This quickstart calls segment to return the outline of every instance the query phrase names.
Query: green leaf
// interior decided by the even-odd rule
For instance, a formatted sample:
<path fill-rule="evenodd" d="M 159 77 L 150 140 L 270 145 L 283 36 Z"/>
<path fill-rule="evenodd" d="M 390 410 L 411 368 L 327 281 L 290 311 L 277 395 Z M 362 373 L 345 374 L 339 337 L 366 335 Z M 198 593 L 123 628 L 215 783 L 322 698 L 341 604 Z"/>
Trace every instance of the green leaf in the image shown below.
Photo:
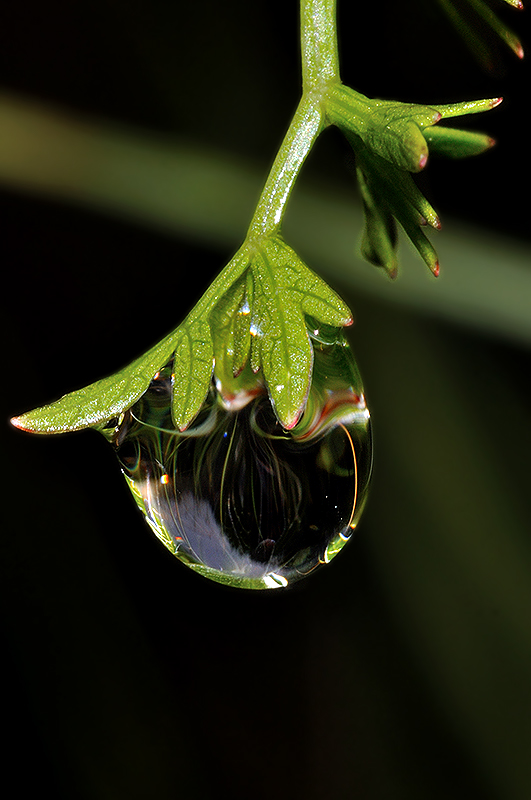
<path fill-rule="evenodd" d="M 389 210 L 385 202 L 377 202 L 371 190 L 370 184 L 362 169 L 358 165 L 357 170 L 358 182 L 362 196 L 365 216 L 365 224 L 361 247 L 362 255 L 371 263 L 377 266 L 383 267 L 391 278 L 395 278 L 397 274 L 398 262 L 396 254 L 397 242 L 397 231 L 395 219 Z"/>
<path fill-rule="evenodd" d="M 235 377 L 241 373 L 249 358 L 251 340 L 250 329 L 250 304 L 247 296 L 249 289 L 248 273 L 244 273 L 227 291 L 217 303 L 210 315 L 210 325 L 214 347 L 215 375 L 224 385 L 230 385 Z"/>
<path fill-rule="evenodd" d="M 185 430 L 193 420 L 202 406 L 211 383 L 214 360 L 214 353 L 210 327 L 207 319 L 196 317 L 186 321 L 180 326 L 178 339 L 175 346 L 172 380 L 173 384 L 172 399 L 172 414 L 174 423 L 178 429 Z"/>
<path fill-rule="evenodd" d="M 252 273 L 248 271 L 245 276 L 246 284 L 246 288 L 243 298 L 243 302 L 238 309 L 238 311 L 234 318 L 234 323 L 233 358 L 232 362 L 233 374 L 237 377 L 243 370 L 250 357 L 251 344 L 250 321 L 250 316 L 254 295 L 254 286 L 252 277 Z"/>
<path fill-rule="evenodd" d="M 338 327 L 352 323 L 351 314 L 348 308 L 333 290 L 304 264 L 292 249 L 278 235 L 253 245 L 250 255 L 250 266 L 221 296 L 210 315 L 210 324 L 214 346 L 215 374 L 221 385 L 221 390 L 229 397 L 248 385 L 249 380 L 255 381 L 251 374 L 261 371 L 279 419 L 286 429 L 294 426 L 304 408 L 313 366 L 313 352 L 307 329 L 306 317 L 311 316 L 321 323 Z M 248 363 L 251 369 L 243 371 Z"/>
<path fill-rule="evenodd" d="M 332 123 L 339 126 L 357 153 L 365 148 L 373 156 L 404 173 L 421 171 L 427 163 L 429 140 L 450 156 L 455 153 L 455 157 L 463 157 L 481 152 L 491 146 L 492 140 L 484 135 L 464 132 L 431 134 L 438 129 L 433 127 L 440 119 L 490 110 L 501 102 L 501 98 L 486 99 L 436 106 L 428 106 L 381 100 L 372 100 L 345 86 L 337 85 L 331 88 L 327 96 L 328 117 Z M 428 223 L 434 227 L 439 228 L 437 216 L 407 175 L 401 178 L 396 172 L 396 179 L 407 198 L 420 212 Z"/>
<path fill-rule="evenodd" d="M 12 424 L 21 429 L 35 433 L 60 433 L 78 430 L 104 422 L 119 415 L 134 404 L 147 389 L 154 375 L 170 359 L 179 335 L 179 328 L 143 355 L 121 370 L 113 375 L 97 381 L 83 388 L 63 396 L 55 402 L 36 409 L 11 420 Z"/>
<path fill-rule="evenodd" d="M 472 101 L 467 101 L 449 104 L 438 105 L 437 110 L 440 114 L 442 118 L 448 118 L 470 114 L 482 113 L 491 110 L 497 106 L 502 102 L 503 98 L 498 97 L 494 98 L 489 98 Z"/>
<path fill-rule="evenodd" d="M 388 109 L 385 109 L 380 125 L 375 125 L 364 139 L 367 146 L 376 154 L 403 170 L 411 172 L 418 172 L 425 166 L 428 156 L 428 147 L 418 124 L 411 119 L 400 117 L 393 119 L 387 116 Z M 436 119 L 432 117 L 432 124 Z"/>
<path fill-rule="evenodd" d="M 248 362 L 253 372 L 262 371 L 279 419 L 287 429 L 295 425 L 304 408 L 312 371 L 313 353 L 306 325 L 306 316 L 312 316 L 322 323 L 338 327 L 352 323 L 350 310 L 332 289 L 305 265 L 279 237 L 275 236 L 259 243 L 245 244 L 213 282 L 182 324 L 165 339 L 120 372 L 63 397 L 55 403 L 25 414 L 13 420 L 14 425 L 32 432 L 55 433 L 77 430 L 106 422 L 132 406 L 147 389 L 154 375 L 173 357 L 172 388 L 172 416 L 177 429 L 184 430 L 191 424 L 202 406 L 211 384 L 214 366 L 218 378 L 229 393 L 240 391 L 253 376 L 248 370 L 238 379 Z"/>
<path fill-rule="evenodd" d="M 385 166 L 380 162 L 377 168 L 380 175 L 388 174 L 390 185 L 389 190 L 395 198 L 403 198 L 419 215 L 417 222 L 419 224 L 427 224 L 434 229 L 439 230 L 441 226 L 438 215 L 429 202 L 421 193 L 410 174 L 403 171 Z M 377 158 L 372 160 L 377 166 Z"/>
<path fill-rule="evenodd" d="M 265 248 L 253 261 L 252 267 L 255 286 L 255 302 L 260 310 L 260 325 L 257 329 L 260 343 L 260 364 L 277 416 L 286 429 L 290 429 L 296 424 L 302 412 L 308 393 L 313 363 L 313 352 L 299 298 L 291 293 L 295 277 L 289 264 L 279 268 Z"/>
<path fill-rule="evenodd" d="M 477 155 L 483 152 L 491 147 L 495 144 L 495 140 L 485 134 L 440 126 L 429 128 L 425 131 L 425 136 L 431 153 L 442 156 L 457 159 Z"/>
<path fill-rule="evenodd" d="M 416 187 L 410 175 L 403 172 L 365 148 L 357 150 L 358 167 L 357 172 L 364 204 L 365 218 L 364 238 L 362 242 L 363 254 L 372 263 L 385 268 L 391 278 L 395 278 L 397 273 L 396 253 L 397 241 L 389 214 L 396 218 L 423 259 L 434 275 L 438 276 L 439 268 L 437 254 L 421 228 L 428 221 L 437 230 L 440 226 L 438 218 L 431 206 Z"/>
<path fill-rule="evenodd" d="M 331 122 L 347 133 L 354 134 L 359 137 L 366 147 L 375 154 L 403 170 L 417 172 L 424 168 L 428 155 L 428 149 L 421 131 L 423 127 L 434 125 L 440 118 L 440 114 L 434 107 L 369 98 L 344 85 L 333 85 L 327 95 L 327 115 Z"/>
<path fill-rule="evenodd" d="M 432 107 L 391 101 L 371 100 L 344 86 L 333 86 L 327 94 L 329 120 L 340 127 L 352 147 L 356 157 L 359 182 L 364 205 L 365 225 L 362 247 L 363 255 L 372 263 L 384 267 L 391 277 L 397 276 L 396 237 L 392 216 L 396 218 L 434 275 L 439 274 L 439 262 L 434 248 L 420 227 L 427 224 L 436 229 L 441 228 L 438 215 L 417 187 L 409 173 L 421 170 L 426 165 L 429 144 L 434 152 L 455 157 L 463 157 L 481 152 L 493 145 L 493 139 L 482 134 L 433 126 L 443 118 L 490 110 L 501 102 L 500 98 L 476 100 Z"/>
<path fill-rule="evenodd" d="M 315 317 L 319 322 L 339 327 L 353 322 L 348 308 L 329 286 L 306 266 L 289 246 L 277 237 L 267 241 L 257 249 L 251 265 L 254 287 L 254 295 L 251 319 L 251 332 L 255 341 L 253 370 L 257 368 L 257 356 L 277 415 L 283 426 L 289 430 L 296 424 L 303 410 L 309 388 L 313 363 L 313 351 L 306 324 L 306 315 Z"/>
<path fill-rule="evenodd" d="M 439 260 L 435 249 L 428 238 L 419 227 L 410 221 L 406 216 L 399 213 L 398 218 L 405 231 L 420 255 L 435 277 L 439 276 Z"/>
<path fill-rule="evenodd" d="M 172 412 L 175 425 L 181 430 L 186 429 L 198 413 L 204 401 L 210 385 L 214 362 L 214 350 L 209 320 L 210 314 L 222 295 L 238 281 L 248 264 L 248 253 L 242 247 L 215 279 L 182 324 L 167 337 L 145 354 L 117 373 L 60 398 L 57 402 L 34 410 L 11 420 L 15 426 L 32 432 L 45 433 L 59 433 L 78 430 L 108 421 L 132 406 L 147 389 L 155 373 L 173 358 L 172 393 Z M 240 361 L 245 356 L 240 352 Z M 242 338 L 239 348 L 244 346 Z"/>

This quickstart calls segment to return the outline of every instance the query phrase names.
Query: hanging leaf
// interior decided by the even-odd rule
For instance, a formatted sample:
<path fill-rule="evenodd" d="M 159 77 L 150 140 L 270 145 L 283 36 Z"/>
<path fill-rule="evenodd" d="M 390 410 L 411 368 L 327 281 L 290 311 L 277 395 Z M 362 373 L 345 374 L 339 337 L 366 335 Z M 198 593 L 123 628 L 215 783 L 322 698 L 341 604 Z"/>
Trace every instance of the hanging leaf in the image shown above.
<path fill-rule="evenodd" d="M 480 154 L 494 145 L 495 141 L 492 137 L 478 132 L 466 131 L 440 126 L 427 129 L 425 133 L 425 137 L 431 153 L 438 155 L 456 159 L 463 158 Z"/>
<path fill-rule="evenodd" d="M 362 253 L 371 263 L 383 267 L 393 279 L 397 273 L 397 240 L 394 220 L 398 221 L 427 265 L 436 277 L 439 273 L 439 263 L 435 249 L 421 228 L 426 225 L 438 230 L 440 226 L 438 215 L 416 185 L 410 173 L 417 173 L 427 164 L 429 144 L 433 144 L 433 152 L 458 158 L 477 154 L 492 146 L 494 140 L 482 134 L 434 126 L 442 119 L 490 110 L 501 102 L 501 98 L 488 99 L 433 106 L 428 106 L 380 100 L 372 100 L 345 86 L 333 86 L 327 94 L 327 110 L 330 121 L 341 129 L 355 153 L 357 164 L 357 174 L 364 205 L 365 225 L 362 243 Z"/>
<path fill-rule="evenodd" d="M 185 430 L 193 420 L 203 404 L 211 382 L 214 360 L 214 354 L 210 328 L 208 321 L 199 317 L 185 322 L 179 329 L 179 333 L 174 354 L 172 380 L 173 385 L 172 398 L 172 415 L 174 423 L 178 429 Z"/>
<path fill-rule="evenodd" d="M 119 415 L 134 404 L 147 389 L 154 375 L 171 358 L 179 333 L 178 329 L 126 367 L 114 374 L 64 396 L 55 402 L 12 419 L 12 424 L 21 429 L 35 433 L 59 433 L 78 430 L 104 422 Z"/>
<path fill-rule="evenodd" d="M 284 427 L 290 429 L 296 424 L 303 410 L 309 388 L 313 362 L 313 352 L 307 329 L 306 316 L 312 316 L 322 323 L 338 327 L 351 324 L 352 318 L 349 309 L 330 287 L 306 266 L 291 248 L 277 237 L 268 241 L 257 252 L 251 265 L 254 287 L 254 295 L 251 320 L 251 332 L 255 338 L 257 355 L 277 416 Z"/>

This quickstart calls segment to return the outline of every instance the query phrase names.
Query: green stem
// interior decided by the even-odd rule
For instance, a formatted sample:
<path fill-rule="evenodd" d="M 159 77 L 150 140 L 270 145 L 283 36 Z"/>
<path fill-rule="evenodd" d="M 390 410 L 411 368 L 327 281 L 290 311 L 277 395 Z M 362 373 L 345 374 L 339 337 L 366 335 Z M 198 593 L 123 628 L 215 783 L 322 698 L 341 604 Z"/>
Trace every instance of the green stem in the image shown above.
<path fill-rule="evenodd" d="M 281 146 L 274 161 L 253 216 L 246 239 L 275 235 L 280 229 L 288 200 L 301 168 L 314 143 L 324 127 L 324 114 L 320 106 L 313 98 L 303 95 Z"/>
<path fill-rule="evenodd" d="M 300 6 L 301 24 L 301 48 L 302 62 L 303 92 L 311 92 L 317 89 L 323 90 L 328 84 L 339 81 L 339 64 L 337 40 L 336 11 L 336 0 L 301 0 Z"/>
<path fill-rule="evenodd" d="M 300 11 L 303 92 L 301 100 L 275 159 L 256 208 L 247 235 L 247 240 L 273 235 L 279 231 L 290 194 L 304 162 L 319 135 L 328 124 L 323 108 L 322 100 L 329 85 L 340 82 L 339 75 L 336 20 L 336 0 L 300 0 Z"/>

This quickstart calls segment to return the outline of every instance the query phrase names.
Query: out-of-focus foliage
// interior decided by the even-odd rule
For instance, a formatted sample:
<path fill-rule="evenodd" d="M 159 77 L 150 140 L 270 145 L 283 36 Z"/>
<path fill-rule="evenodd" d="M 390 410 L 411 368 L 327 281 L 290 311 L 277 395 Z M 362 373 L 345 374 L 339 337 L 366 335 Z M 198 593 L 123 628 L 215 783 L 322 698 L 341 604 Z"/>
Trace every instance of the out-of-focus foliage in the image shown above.
<path fill-rule="evenodd" d="M 479 64 L 487 71 L 492 71 L 496 68 L 497 52 L 500 45 L 506 45 L 518 58 L 523 58 L 524 52 L 520 39 L 509 26 L 495 11 L 499 9 L 501 0 L 438 0 L 439 5 L 447 15 Z M 520 10 L 524 7 L 522 0 L 505 0 L 506 3 Z"/>

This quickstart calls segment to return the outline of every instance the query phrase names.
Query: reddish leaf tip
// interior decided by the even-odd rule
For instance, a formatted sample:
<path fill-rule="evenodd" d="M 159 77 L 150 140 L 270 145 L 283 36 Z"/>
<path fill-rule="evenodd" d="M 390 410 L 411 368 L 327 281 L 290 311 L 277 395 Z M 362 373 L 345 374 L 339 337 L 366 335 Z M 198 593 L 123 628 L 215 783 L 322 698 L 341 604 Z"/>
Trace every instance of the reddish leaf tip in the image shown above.
<path fill-rule="evenodd" d="M 387 272 L 388 276 L 391 280 L 395 280 L 397 278 L 398 274 L 398 268 L 397 266 L 393 266 L 393 267 L 388 269 Z"/>
<path fill-rule="evenodd" d="M 418 164 L 420 170 L 424 169 L 428 160 L 428 156 L 426 153 L 422 153 L 420 156 Z"/>
<path fill-rule="evenodd" d="M 298 423 L 301 417 L 304 410 L 304 406 L 297 410 L 295 414 L 290 415 L 290 417 L 283 421 L 281 419 L 281 423 L 285 431 L 292 430 Z"/>
<path fill-rule="evenodd" d="M 430 266 L 430 268 L 434 276 L 435 277 L 439 277 L 440 267 L 439 263 L 437 260 L 434 265 Z"/>
<path fill-rule="evenodd" d="M 25 429 L 22 423 L 22 417 L 14 417 L 10 419 L 10 423 L 16 428 L 21 430 L 25 430 Z"/>

